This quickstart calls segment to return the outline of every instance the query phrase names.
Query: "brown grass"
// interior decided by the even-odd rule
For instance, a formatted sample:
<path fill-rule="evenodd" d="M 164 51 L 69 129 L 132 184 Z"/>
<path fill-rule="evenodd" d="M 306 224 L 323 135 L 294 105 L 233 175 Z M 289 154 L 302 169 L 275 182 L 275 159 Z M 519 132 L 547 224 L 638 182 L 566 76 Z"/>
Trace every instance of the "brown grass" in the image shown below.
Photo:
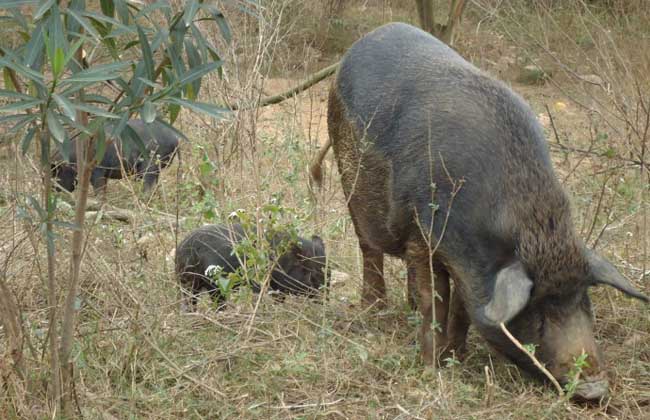
<path fill-rule="evenodd" d="M 612 398 L 599 406 L 579 406 L 558 399 L 554 390 L 525 377 L 517 368 L 490 353 L 480 338 L 471 332 L 468 359 L 433 373 L 418 362 L 415 330 L 418 319 L 406 307 L 404 266 L 393 259 L 386 264 L 390 306 L 380 314 L 364 312 L 359 305 L 360 257 L 331 156 L 327 158 L 324 189 L 315 196 L 307 187 L 307 164 L 327 134 L 325 121 L 327 85 L 325 81 L 294 99 L 260 111 L 240 111 L 230 121 L 216 122 L 183 111 L 178 126 L 192 141 L 183 145 L 182 158 L 165 171 L 151 203 L 141 202 L 140 183 L 126 180 L 109 182 L 108 202 L 117 207 L 132 210 L 136 220 L 128 224 L 105 218 L 89 220 L 90 238 L 82 267 L 81 311 L 74 350 L 77 398 L 84 418 L 444 418 L 648 418 L 650 409 L 650 312 L 612 290 L 594 289 L 597 336 L 606 358 L 612 385 Z M 289 212 L 286 221 L 298 226 L 302 234 L 320 233 L 337 274 L 329 301 L 320 304 L 293 297 L 280 304 L 264 297 L 249 334 L 247 329 L 255 302 L 246 292 L 235 297 L 229 310 L 217 312 L 204 300 L 195 315 L 179 313 L 180 294 L 173 274 L 173 252 L 177 239 L 173 216 L 178 212 L 184 218 L 178 232 L 181 237 L 195 226 L 224 219 L 239 207 L 253 213 L 275 196 Z M 331 62 L 359 35 L 387 20 L 416 18 L 415 11 L 388 1 L 339 1 L 328 13 L 327 28 L 309 32 L 311 0 L 283 2 L 267 2 L 269 26 L 260 29 L 254 21 L 230 11 L 236 38 L 226 69 L 228 89 L 215 77 L 207 81 L 202 100 L 216 102 L 223 95 L 252 103 L 261 95 L 280 91 L 322 64 Z M 648 293 L 646 240 L 647 174 L 614 158 L 553 149 L 556 168 L 573 198 L 576 223 L 585 238 L 610 258 L 633 282 Z M 574 59 L 578 53 L 593 58 L 594 65 L 602 65 L 606 44 L 597 37 L 584 42 L 584 26 L 564 8 L 548 14 L 519 6 L 490 12 L 497 1 L 480 1 L 470 6 L 456 45 L 460 52 L 478 65 L 509 81 L 518 66 L 536 59 L 558 67 L 558 61 L 573 69 L 586 61 Z M 46 341 L 45 248 L 42 238 L 18 215 L 26 196 L 37 194 L 40 181 L 29 161 L 12 146 L 0 148 L 0 255 L 7 268 L 6 281 L 19 302 L 32 351 L 26 346 L 25 358 L 36 384 L 46 378 L 48 365 L 41 352 Z M 548 104 L 561 143 L 580 149 L 614 150 L 615 156 L 627 159 L 633 148 L 607 109 L 618 112 L 607 95 L 577 86 L 567 74 L 555 71 L 553 81 L 540 86 L 512 86 L 531 102 L 546 128 L 549 142 L 557 142 L 545 109 Z M 595 16 L 596 22 L 615 32 L 617 42 L 638 43 L 617 53 L 636 67 L 645 63 L 636 52 L 648 52 L 648 35 L 631 16 L 629 24 L 615 17 Z M 42 402 L 43 393 L 16 398 L 9 392 L 0 393 L 0 413 L 35 418 L 51 416 Z M 0 385 L 9 384 L 11 360 L 0 338 Z M 67 259 L 69 231 L 59 230 L 57 257 Z M 620 79 L 612 89 L 633 98 L 632 79 Z M 552 23 L 557 22 L 576 42 L 562 42 Z M 600 99 L 599 112 L 579 104 L 587 99 Z M 58 218 L 69 221 L 73 211 L 61 204 Z M 650 80 L 648 73 L 634 72 L 643 84 Z M 213 164 L 208 173 L 201 173 L 201 164 Z M 517 22 L 530 29 L 526 38 Z"/>

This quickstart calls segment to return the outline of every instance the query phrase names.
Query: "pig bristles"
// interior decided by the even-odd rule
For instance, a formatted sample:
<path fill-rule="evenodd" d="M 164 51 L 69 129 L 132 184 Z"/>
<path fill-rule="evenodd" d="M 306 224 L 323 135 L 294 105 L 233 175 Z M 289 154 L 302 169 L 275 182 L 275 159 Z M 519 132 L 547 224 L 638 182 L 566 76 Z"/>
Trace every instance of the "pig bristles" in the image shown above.
<path fill-rule="evenodd" d="M 512 343 L 528 356 L 532 361 L 538 368 L 553 384 L 557 390 L 560 397 L 564 396 L 564 390 L 558 382 L 553 376 L 537 359 L 532 353 L 525 349 L 523 345 L 512 335 L 506 327 L 504 323 L 500 323 L 500 327 L 504 334 L 510 339 Z"/>

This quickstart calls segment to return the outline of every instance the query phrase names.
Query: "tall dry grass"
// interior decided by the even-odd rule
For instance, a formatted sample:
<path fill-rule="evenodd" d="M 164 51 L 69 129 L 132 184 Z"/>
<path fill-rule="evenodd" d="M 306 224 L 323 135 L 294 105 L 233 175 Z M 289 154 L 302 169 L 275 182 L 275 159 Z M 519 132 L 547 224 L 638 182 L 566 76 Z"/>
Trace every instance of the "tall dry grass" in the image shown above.
<path fill-rule="evenodd" d="M 471 332 L 468 357 L 434 373 L 417 363 L 416 333 L 418 318 L 406 308 L 404 267 L 398 260 L 387 263 L 390 306 L 381 313 L 367 313 L 358 304 L 361 267 L 356 241 L 331 157 L 327 159 L 327 175 L 322 192 L 308 190 L 307 163 L 325 136 L 327 81 L 280 105 L 251 111 L 238 111 L 227 121 L 212 121 L 183 111 L 177 125 L 192 140 L 182 145 L 182 158 L 165 171 L 151 201 L 144 200 L 138 180 L 109 181 L 107 206 L 88 217 L 89 244 L 84 252 L 81 292 L 77 301 L 80 317 L 74 348 L 78 410 L 84 418 L 538 418 L 643 418 L 650 411 L 650 316 L 647 309 L 608 290 L 595 290 L 596 328 L 612 377 L 612 398 L 597 407 L 580 406 L 557 400 L 554 391 L 527 378 L 518 369 L 490 353 L 478 336 Z M 533 62 L 554 69 L 552 79 L 543 86 L 515 85 L 544 121 L 558 171 L 573 198 L 576 222 L 586 240 L 609 256 L 641 289 L 647 290 L 647 173 L 645 151 L 644 109 L 648 100 L 648 35 L 643 26 L 648 16 L 599 9 L 603 1 L 586 8 L 582 3 L 532 7 L 524 2 L 478 0 L 469 5 L 456 48 L 480 67 L 513 81 L 516 67 Z M 292 297 L 280 304 L 264 297 L 256 312 L 250 295 L 235 296 L 227 311 L 215 312 L 206 300 L 193 315 L 179 312 L 180 295 L 173 271 L 173 254 L 178 238 L 201 224 L 224 220 L 237 208 L 263 218 L 262 205 L 275 200 L 287 210 L 286 219 L 304 234 L 320 233 L 336 273 L 329 302 L 319 303 Z M 233 45 L 222 45 L 226 74 L 207 81 L 200 100 L 254 105 L 263 96 L 280 91 L 331 61 L 361 34 L 388 20 L 416 21 L 416 10 L 394 1 L 331 1 L 326 8 L 311 0 L 272 0 L 255 9 L 264 19 L 257 20 L 224 1 L 225 14 L 233 26 Z M 32 384 L 44 383 L 48 368 L 44 349 L 47 343 L 46 254 L 43 238 L 24 215 L 26 197 L 37 194 L 40 183 L 37 167 L 14 143 L 0 148 L 0 248 L 2 281 L 18 301 L 25 333 L 24 361 L 33 367 Z M 16 386 L 4 333 L 0 330 L 0 411 L 8 417 L 50 418 L 41 394 L 28 395 Z M 58 231 L 57 258 L 68 258 L 68 231 Z M 73 209 L 61 202 L 58 218 L 69 221 Z M 114 208 L 129 211 L 126 223 L 112 218 Z"/>

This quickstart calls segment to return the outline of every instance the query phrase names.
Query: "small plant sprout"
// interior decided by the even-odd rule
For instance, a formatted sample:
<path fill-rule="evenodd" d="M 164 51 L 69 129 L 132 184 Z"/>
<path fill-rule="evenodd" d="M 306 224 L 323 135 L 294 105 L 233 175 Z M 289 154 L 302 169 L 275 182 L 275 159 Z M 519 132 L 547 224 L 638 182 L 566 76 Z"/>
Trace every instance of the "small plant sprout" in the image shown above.
<path fill-rule="evenodd" d="M 523 346 L 524 348 L 529 354 L 534 355 L 535 355 L 535 353 L 537 345 L 535 344 L 529 343 L 531 344 L 524 344 Z"/>
<path fill-rule="evenodd" d="M 568 398 L 570 398 L 574 394 L 579 383 L 579 378 L 584 369 L 589 367 L 589 364 L 587 360 L 588 354 L 583 350 L 581 354 L 574 358 L 573 366 L 572 367 L 568 374 L 569 380 L 564 386 L 565 391 Z"/>

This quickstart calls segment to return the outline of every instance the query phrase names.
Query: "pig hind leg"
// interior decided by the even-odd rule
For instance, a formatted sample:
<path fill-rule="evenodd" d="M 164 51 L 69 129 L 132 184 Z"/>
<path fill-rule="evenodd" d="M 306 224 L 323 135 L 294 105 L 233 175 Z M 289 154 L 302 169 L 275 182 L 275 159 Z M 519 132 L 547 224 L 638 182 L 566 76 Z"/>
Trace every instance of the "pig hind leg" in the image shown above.
<path fill-rule="evenodd" d="M 451 356 L 453 351 L 453 356 L 458 359 L 462 359 L 466 351 L 466 339 L 470 323 L 469 316 L 465 308 L 463 299 L 457 288 L 454 291 L 451 303 L 448 326 L 447 329 L 448 338 L 447 353 Z"/>
<path fill-rule="evenodd" d="M 386 301 L 386 288 L 383 273 L 383 261 L 384 257 L 382 251 L 371 247 L 360 238 L 359 240 L 363 258 L 363 278 L 362 301 L 368 306 L 375 306 L 379 308 L 385 307 Z"/>

